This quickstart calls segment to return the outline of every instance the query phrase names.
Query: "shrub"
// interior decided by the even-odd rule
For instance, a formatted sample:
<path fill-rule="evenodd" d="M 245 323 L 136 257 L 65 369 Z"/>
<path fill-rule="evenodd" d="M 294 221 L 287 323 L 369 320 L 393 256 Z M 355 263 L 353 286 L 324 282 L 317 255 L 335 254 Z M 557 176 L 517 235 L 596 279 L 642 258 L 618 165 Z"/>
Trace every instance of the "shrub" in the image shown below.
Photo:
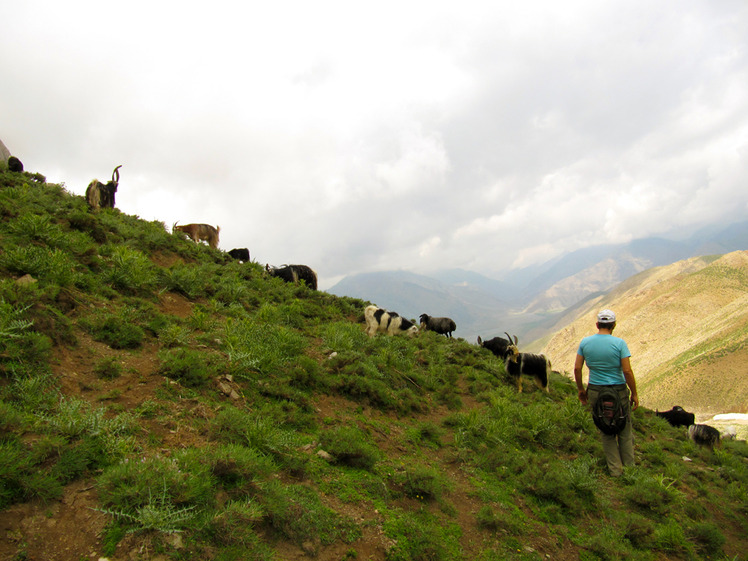
<path fill-rule="evenodd" d="M 263 491 L 259 498 L 266 513 L 266 521 L 276 531 L 304 549 L 307 554 L 315 555 L 320 545 L 329 545 L 339 540 L 350 544 L 361 535 L 361 531 L 351 519 L 340 515 L 331 509 L 323 505 L 319 498 L 313 490 L 303 485 L 293 485 L 283 486 L 273 482 L 262 486 Z"/>
<path fill-rule="evenodd" d="M 229 318 L 226 323 L 223 347 L 233 365 L 234 372 L 238 376 L 242 376 L 242 372 L 253 371 L 268 374 L 276 374 L 303 353 L 306 342 L 299 334 L 286 327 L 279 325 L 262 323 L 249 318 L 236 321 Z"/>
<path fill-rule="evenodd" d="M 286 429 L 279 425 L 273 417 L 259 412 L 247 412 L 228 405 L 218 413 L 211 424 L 211 429 L 216 438 L 224 442 L 246 446 L 268 455 L 283 465 L 297 466 L 295 449 L 301 444 L 300 438 L 296 432 Z"/>
<path fill-rule="evenodd" d="M 335 462 L 341 464 L 370 471 L 372 471 L 380 456 L 379 450 L 371 440 L 368 434 L 356 427 L 355 426 L 338 427 L 322 432 L 320 436 L 320 444 L 324 450 L 333 456 Z"/>
<path fill-rule="evenodd" d="M 111 380 L 119 377 L 122 373 L 122 365 L 117 361 L 116 356 L 100 360 L 94 368 L 94 373 L 101 379 Z"/>
<path fill-rule="evenodd" d="M 156 530 L 162 532 L 175 532 L 190 527 L 198 520 L 202 510 L 212 503 L 212 479 L 206 467 L 185 452 L 180 452 L 171 458 L 151 457 L 140 460 L 126 460 L 106 470 L 98 479 L 99 497 L 104 507 L 102 511 L 115 517 L 132 531 Z"/>
<path fill-rule="evenodd" d="M 240 501 L 231 501 L 213 516 L 206 529 L 213 541 L 224 546 L 241 546 L 241 550 L 221 548 L 225 551 L 214 559 L 234 559 L 238 560 L 272 559 L 269 547 L 264 545 L 252 527 L 264 520 L 265 512 L 262 506 L 257 500 L 245 499 Z M 261 556 L 256 555 L 261 552 Z"/>
<path fill-rule="evenodd" d="M 476 514 L 476 519 L 479 526 L 492 531 L 501 531 L 511 535 L 520 535 L 523 531 L 521 520 L 516 511 L 508 509 L 502 504 L 497 508 L 492 508 L 485 504 Z"/>
<path fill-rule="evenodd" d="M 442 429 L 432 422 L 428 421 L 429 422 L 423 422 L 418 424 L 407 431 L 408 437 L 412 443 L 420 445 L 426 445 L 430 447 L 439 448 L 442 446 L 441 439 L 443 433 Z"/>
<path fill-rule="evenodd" d="M 399 516 L 391 515 L 384 524 L 384 533 L 396 543 L 388 550 L 387 557 L 388 561 L 449 561 L 462 558 L 459 540 L 460 536 L 460 529 L 454 524 L 448 524 L 423 511 L 418 512 L 401 512 Z"/>
<path fill-rule="evenodd" d="M 196 388 L 205 386 L 211 378 L 212 374 L 212 365 L 210 360 L 205 353 L 190 349 L 181 348 L 174 350 L 160 353 L 159 357 L 161 362 L 158 372 L 162 375 L 179 382 L 184 386 Z"/>
<path fill-rule="evenodd" d="M 694 543 L 696 548 L 699 552 L 708 556 L 719 555 L 727 539 L 716 524 L 712 522 L 697 522 L 687 528 L 687 537 Z"/>
<path fill-rule="evenodd" d="M 127 294 L 139 294 L 148 292 L 155 286 L 157 278 L 156 270 L 148 257 L 140 251 L 121 245 L 108 249 L 110 253 L 106 261 L 107 266 L 102 273 L 103 280 L 121 292 Z"/>
<path fill-rule="evenodd" d="M 126 317 L 126 313 L 110 314 L 105 313 L 97 316 L 90 320 L 82 322 L 82 325 L 86 326 L 96 341 L 102 342 L 114 349 L 132 349 L 139 348 L 142 344 L 145 337 L 145 332 L 141 327 L 132 322 L 131 318 Z"/>
<path fill-rule="evenodd" d="M 440 499 L 444 492 L 450 488 L 449 480 L 437 469 L 431 466 L 417 465 L 409 465 L 404 471 L 395 473 L 394 481 L 402 486 L 404 493 L 407 497 L 424 501 L 436 500 Z"/>
<path fill-rule="evenodd" d="M 206 274 L 200 267 L 178 264 L 168 269 L 160 269 L 160 283 L 168 290 L 182 294 L 188 298 L 195 299 L 205 294 L 206 286 Z"/>
<path fill-rule="evenodd" d="M 158 339 L 162 346 L 166 348 L 181 347 L 187 346 L 190 341 L 190 331 L 186 328 L 173 323 L 165 326 L 158 333 Z"/>
<path fill-rule="evenodd" d="M 672 518 L 667 518 L 664 524 L 657 526 L 654 533 L 654 544 L 656 548 L 666 552 L 679 553 L 689 549 L 690 545 L 687 542 L 683 527 L 676 521 Z"/>
<path fill-rule="evenodd" d="M 675 486 L 676 481 L 662 476 L 652 476 L 639 469 L 634 468 L 624 471 L 623 480 L 628 485 L 622 494 L 629 503 L 645 511 L 652 511 L 662 515 L 667 514 L 673 505 L 680 503 L 684 496 Z"/>
<path fill-rule="evenodd" d="M 237 444 L 223 444 L 204 453 L 203 461 L 207 463 L 213 476 L 222 487 L 230 492 L 246 492 L 249 488 L 266 479 L 279 469 L 271 458 L 257 449 Z"/>
<path fill-rule="evenodd" d="M 10 248 L 0 255 L 0 267 L 21 275 L 28 274 L 35 278 L 65 287 L 70 286 L 80 279 L 80 274 L 76 271 L 77 265 L 68 254 L 58 249 L 51 250 L 47 248 L 34 245 L 24 245 Z"/>

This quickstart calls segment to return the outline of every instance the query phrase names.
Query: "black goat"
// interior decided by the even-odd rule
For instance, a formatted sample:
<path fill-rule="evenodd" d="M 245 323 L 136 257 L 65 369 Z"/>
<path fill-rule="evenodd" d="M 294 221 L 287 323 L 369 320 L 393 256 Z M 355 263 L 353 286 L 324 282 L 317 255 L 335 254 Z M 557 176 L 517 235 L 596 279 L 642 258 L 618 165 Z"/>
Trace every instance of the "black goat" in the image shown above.
<path fill-rule="evenodd" d="M 451 318 L 445 317 L 432 317 L 426 314 L 421 314 L 420 319 L 420 327 L 425 330 L 433 331 L 439 334 L 442 334 L 449 338 L 452 338 L 452 332 L 456 330 L 456 323 Z"/>
<path fill-rule="evenodd" d="M 266 264 L 266 272 L 272 276 L 278 277 L 287 282 L 292 283 L 297 283 L 300 281 L 304 281 L 308 287 L 313 290 L 317 290 L 317 276 L 314 270 L 305 265 L 285 265 L 279 268 L 271 267 Z"/>
<path fill-rule="evenodd" d="M 248 262 L 250 259 L 250 254 L 248 248 L 235 248 L 228 252 L 229 256 L 235 259 L 244 263 Z"/>
<path fill-rule="evenodd" d="M 656 415 L 666 420 L 672 427 L 681 427 L 679 426 L 687 427 L 695 423 L 695 414 L 685 411 L 681 406 L 674 406 L 671 410 L 662 412 L 656 411 Z"/>
<path fill-rule="evenodd" d="M 9 171 L 13 172 L 17 172 L 19 173 L 24 171 L 24 166 L 20 159 L 14 156 L 10 156 L 7 161 L 7 166 Z"/>
<path fill-rule="evenodd" d="M 489 350 L 496 356 L 503 360 L 507 357 L 509 347 L 513 345 L 518 346 L 518 340 L 515 334 L 514 339 L 512 343 L 512 338 L 509 334 L 505 332 L 508 338 L 508 339 L 497 337 L 484 341 L 479 336 L 477 341 L 480 346 Z"/>

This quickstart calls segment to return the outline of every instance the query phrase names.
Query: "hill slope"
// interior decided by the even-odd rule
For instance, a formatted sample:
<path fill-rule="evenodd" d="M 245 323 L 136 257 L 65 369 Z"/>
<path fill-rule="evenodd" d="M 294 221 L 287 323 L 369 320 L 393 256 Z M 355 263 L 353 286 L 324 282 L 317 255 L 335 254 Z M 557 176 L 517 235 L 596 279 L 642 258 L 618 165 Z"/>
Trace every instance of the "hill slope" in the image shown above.
<path fill-rule="evenodd" d="M 567 378 L 553 376 L 550 395 L 531 390 L 519 395 L 492 354 L 473 345 L 426 333 L 413 339 L 365 336 L 361 320 L 365 301 L 328 295 L 265 276 L 260 265 L 233 263 L 224 253 L 168 233 L 161 222 L 146 222 L 112 209 L 90 214 L 83 200 L 33 175 L 0 172 L 0 559 L 225 560 L 351 559 L 404 560 L 656 559 L 739 558 L 748 550 L 748 448 L 744 442 L 727 442 L 717 452 L 696 448 L 683 435 L 643 408 L 635 414 L 639 461 L 618 481 L 607 478 L 594 426 Z"/>
<path fill-rule="evenodd" d="M 544 350 L 558 369 L 571 371 L 578 344 L 582 337 L 594 333 L 595 314 L 599 309 L 608 308 L 615 310 L 619 318 L 616 334 L 626 340 L 630 348 L 642 404 L 651 408 L 668 409 L 676 403 L 703 416 L 731 412 L 748 413 L 748 281 L 748 251 L 738 251 L 719 257 L 694 258 L 646 271 L 629 279 L 607 294 L 593 299 L 576 311 L 574 318 L 547 343 Z"/>

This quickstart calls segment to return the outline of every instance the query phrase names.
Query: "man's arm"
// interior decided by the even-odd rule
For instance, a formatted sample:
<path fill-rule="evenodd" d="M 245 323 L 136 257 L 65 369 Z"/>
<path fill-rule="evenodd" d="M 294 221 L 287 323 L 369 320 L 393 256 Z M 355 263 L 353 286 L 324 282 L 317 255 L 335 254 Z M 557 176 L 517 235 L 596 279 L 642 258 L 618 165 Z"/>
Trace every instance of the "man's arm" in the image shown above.
<path fill-rule="evenodd" d="M 585 405 L 587 404 L 587 392 L 583 385 L 583 377 L 584 356 L 577 354 L 575 363 L 574 368 L 574 375 L 576 383 L 578 390 L 578 396 L 581 403 Z"/>
<path fill-rule="evenodd" d="M 632 410 L 635 410 L 639 404 L 635 378 L 630 362 L 630 357 L 621 358 L 621 365 L 625 379 L 631 393 L 630 400 L 631 400 Z"/>

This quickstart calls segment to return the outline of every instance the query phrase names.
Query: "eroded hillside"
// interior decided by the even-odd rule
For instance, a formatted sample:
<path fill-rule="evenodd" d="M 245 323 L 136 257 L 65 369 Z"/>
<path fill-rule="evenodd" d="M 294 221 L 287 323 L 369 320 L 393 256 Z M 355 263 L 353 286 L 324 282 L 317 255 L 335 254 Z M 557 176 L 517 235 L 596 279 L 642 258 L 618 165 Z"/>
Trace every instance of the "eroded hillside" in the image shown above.
<path fill-rule="evenodd" d="M 557 333 L 547 344 L 544 351 L 551 358 L 556 369 L 571 372 L 578 344 L 582 337 L 595 332 L 595 314 L 601 308 L 612 308 L 620 318 L 615 334 L 625 339 L 630 347 L 642 404 L 650 408 L 669 409 L 674 403 L 696 411 L 702 416 L 731 412 L 748 413 L 748 287 L 748 251 L 738 251 L 723 256 L 694 258 L 643 272 L 631 278 L 606 295 L 592 300 L 579 311 L 577 318 Z"/>
<path fill-rule="evenodd" d="M 341 298 L 266 276 L 260 264 L 234 262 L 223 252 L 168 232 L 161 222 L 146 222 L 114 208 L 91 213 L 83 200 L 35 175 L 0 172 L 0 559 L 60 561 L 241 560 L 513 561 L 726 558 L 744 561 L 748 545 L 748 444 L 728 441 L 717 451 L 700 448 L 645 408 L 635 412 L 638 464 L 616 480 L 608 478 L 595 428 L 568 378 L 553 375 L 550 395 L 530 386 L 520 395 L 495 356 L 473 344 L 424 332 L 415 337 L 367 337 L 362 324 L 363 300 Z"/>

